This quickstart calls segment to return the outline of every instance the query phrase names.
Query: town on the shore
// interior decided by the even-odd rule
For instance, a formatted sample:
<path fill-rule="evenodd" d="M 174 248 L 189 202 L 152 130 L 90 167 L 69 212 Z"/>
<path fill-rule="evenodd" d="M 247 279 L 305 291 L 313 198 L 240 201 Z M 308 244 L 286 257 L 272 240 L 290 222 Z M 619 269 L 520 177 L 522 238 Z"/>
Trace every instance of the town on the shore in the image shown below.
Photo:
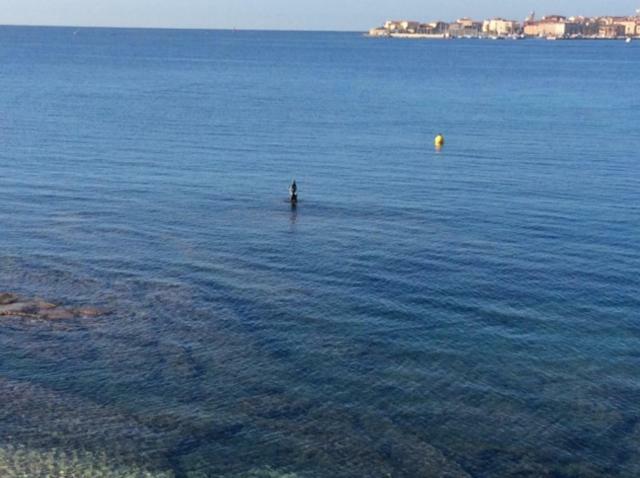
<path fill-rule="evenodd" d="M 499 18 L 478 21 L 468 18 L 461 18 L 452 23 L 437 21 L 426 23 L 405 20 L 395 21 L 388 21 L 381 27 L 371 29 L 367 35 L 375 37 L 442 39 L 447 38 L 480 38 L 503 39 L 544 38 L 552 40 L 565 39 L 623 39 L 640 38 L 640 10 L 633 16 L 612 16 L 594 17 L 550 15 L 537 19 L 535 13 L 531 13 L 523 22 Z"/>

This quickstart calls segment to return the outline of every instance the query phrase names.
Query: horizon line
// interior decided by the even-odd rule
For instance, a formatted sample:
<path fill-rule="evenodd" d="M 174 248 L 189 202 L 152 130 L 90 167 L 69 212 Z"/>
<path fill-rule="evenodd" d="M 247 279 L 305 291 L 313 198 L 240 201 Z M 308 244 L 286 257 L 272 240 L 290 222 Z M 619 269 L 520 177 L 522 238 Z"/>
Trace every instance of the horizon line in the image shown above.
<path fill-rule="evenodd" d="M 0 23 L 0 28 L 8 27 L 27 28 L 51 28 L 70 29 L 74 28 L 83 29 L 105 29 L 138 30 L 175 30 L 180 31 L 184 30 L 191 31 L 225 31 L 232 32 L 236 31 L 243 32 L 294 32 L 339 33 L 359 33 L 368 31 L 366 30 L 355 30 L 351 29 L 347 30 L 335 29 L 298 29 L 276 28 L 257 28 L 235 27 L 204 27 L 172 26 L 135 26 L 113 25 L 88 25 L 56 24 Z"/>

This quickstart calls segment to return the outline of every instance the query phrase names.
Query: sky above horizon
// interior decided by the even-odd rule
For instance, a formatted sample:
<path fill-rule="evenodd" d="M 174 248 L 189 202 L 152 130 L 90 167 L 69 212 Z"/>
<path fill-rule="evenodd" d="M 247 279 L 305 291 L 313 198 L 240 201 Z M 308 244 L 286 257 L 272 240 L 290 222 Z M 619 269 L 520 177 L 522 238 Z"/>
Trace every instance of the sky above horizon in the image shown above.
<path fill-rule="evenodd" d="M 262 0 L 0 0 L 0 24 L 147 27 L 265 29 L 290 30 L 364 30 L 381 24 L 389 18 L 413 19 L 423 21 L 439 20 L 450 21 L 463 16 L 481 19 L 498 16 L 521 20 L 534 9 L 539 16 L 547 14 L 580 15 L 632 15 L 640 5 L 640 0 L 533 0 L 525 1 L 477 0 L 470 6 L 468 0 L 450 0 L 446 2 L 435 0 Z"/>

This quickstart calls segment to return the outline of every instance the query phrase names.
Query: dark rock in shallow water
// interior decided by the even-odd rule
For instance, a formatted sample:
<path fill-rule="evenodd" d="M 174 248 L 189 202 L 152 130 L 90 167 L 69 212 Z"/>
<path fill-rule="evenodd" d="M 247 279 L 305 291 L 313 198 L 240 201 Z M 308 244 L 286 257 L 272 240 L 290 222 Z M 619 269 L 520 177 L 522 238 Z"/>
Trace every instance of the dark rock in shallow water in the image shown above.
<path fill-rule="evenodd" d="M 18 297 L 16 295 L 8 293 L 0 293 L 0 306 L 3 305 L 8 305 L 13 303 L 17 301 Z"/>
<path fill-rule="evenodd" d="M 11 317 L 21 317 L 33 319 L 56 321 L 59 320 L 68 320 L 76 318 L 80 318 L 97 317 L 104 314 L 101 310 L 92 307 L 72 308 L 62 307 L 37 298 L 31 299 L 27 299 L 11 293 L 0 293 L 0 316 Z"/>

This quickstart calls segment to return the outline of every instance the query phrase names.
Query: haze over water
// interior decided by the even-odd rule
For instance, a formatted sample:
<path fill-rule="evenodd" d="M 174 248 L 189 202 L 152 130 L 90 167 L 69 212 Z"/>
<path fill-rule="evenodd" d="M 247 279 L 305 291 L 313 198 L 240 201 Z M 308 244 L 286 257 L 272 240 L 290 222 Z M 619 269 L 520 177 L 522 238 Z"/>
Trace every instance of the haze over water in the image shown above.
<path fill-rule="evenodd" d="M 94 305 L 109 311 L 108 316 L 55 323 L 0 318 L 0 475 L 135 476 L 173 477 L 242 476 L 358 477 L 471 476 L 631 477 L 640 475 L 639 173 L 640 43 L 594 42 L 389 41 L 364 38 L 357 34 L 3 28 L 0 34 L 0 289 L 71 305 Z M 295 211 L 286 202 L 288 184 L 295 176 L 302 199 Z M 435 153 L 431 141 L 441 131 L 448 140 L 443 152 Z"/>

